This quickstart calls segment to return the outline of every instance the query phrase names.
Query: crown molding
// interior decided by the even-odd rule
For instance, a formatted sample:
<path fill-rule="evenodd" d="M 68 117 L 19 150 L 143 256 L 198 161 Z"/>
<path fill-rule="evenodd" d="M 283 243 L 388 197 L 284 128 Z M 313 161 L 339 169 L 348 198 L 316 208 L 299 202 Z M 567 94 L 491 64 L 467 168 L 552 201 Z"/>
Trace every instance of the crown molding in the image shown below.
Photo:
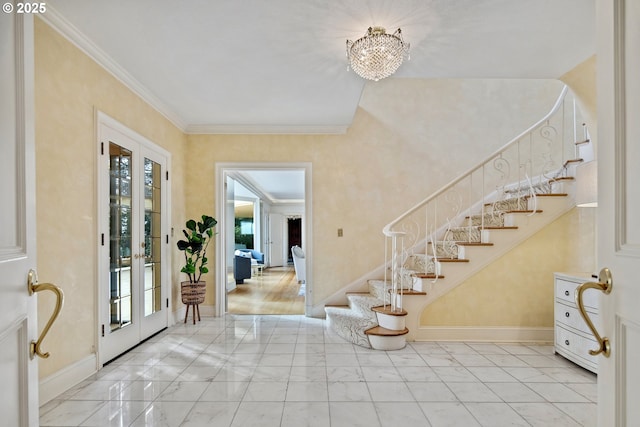
<path fill-rule="evenodd" d="M 346 134 L 349 125 L 209 125 L 203 124 L 201 125 L 188 125 L 185 132 L 188 134 L 280 134 L 284 135 L 289 134 L 309 135 L 316 134 L 337 135 Z"/>
<path fill-rule="evenodd" d="M 47 4 L 47 13 L 38 15 L 42 20 L 59 33 L 113 76 L 162 115 L 184 133 L 187 126 L 180 116 L 163 102 L 114 60 L 88 38 L 76 27 L 68 21 L 55 9 L 49 4 Z"/>

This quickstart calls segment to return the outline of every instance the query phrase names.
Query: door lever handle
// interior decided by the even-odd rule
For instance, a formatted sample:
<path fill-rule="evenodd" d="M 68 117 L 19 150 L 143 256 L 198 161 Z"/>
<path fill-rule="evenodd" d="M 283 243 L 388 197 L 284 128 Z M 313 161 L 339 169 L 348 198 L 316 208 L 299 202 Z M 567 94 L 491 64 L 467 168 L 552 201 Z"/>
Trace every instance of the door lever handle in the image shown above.
<path fill-rule="evenodd" d="M 601 291 L 607 295 L 610 294 L 613 285 L 611 271 L 607 268 L 603 268 L 600 272 L 598 279 L 598 282 L 586 282 L 576 288 L 575 295 L 575 301 L 581 315 L 594 336 L 598 342 L 600 347 L 596 350 L 589 350 L 590 355 L 595 356 L 601 353 L 606 357 L 610 357 L 611 347 L 608 337 L 601 337 L 587 313 L 584 307 L 583 298 L 583 293 L 588 289 L 596 289 Z"/>
<path fill-rule="evenodd" d="M 56 296 L 56 304 L 53 312 L 49 320 L 37 340 L 30 343 L 30 356 L 32 360 L 36 355 L 42 358 L 47 358 L 50 356 L 49 352 L 45 353 L 41 351 L 40 346 L 49 331 L 49 330 L 61 311 L 63 305 L 64 297 L 62 290 L 57 286 L 51 283 L 38 284 L 37 274 L 34 270 L 30 270 L 28 274 L 28 287 L 29 295 L 46 290 L 52 291 Z"/>

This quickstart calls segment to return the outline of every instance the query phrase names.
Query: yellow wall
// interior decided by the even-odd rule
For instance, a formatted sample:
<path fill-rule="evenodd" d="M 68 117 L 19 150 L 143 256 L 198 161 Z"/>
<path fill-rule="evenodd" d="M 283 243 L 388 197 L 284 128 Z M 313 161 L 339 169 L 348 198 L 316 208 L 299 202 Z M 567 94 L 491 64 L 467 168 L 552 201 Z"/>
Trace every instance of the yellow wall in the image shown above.
<path fill-rule="evenodd" d="M 444 296 L 425 308 L 421 316 L 420 325 L 424 326 L 531 327 L 552 327 L 554 314 L 553 309 L 553 272 L 592 272 L 595 264 L 595 208 L 574 208 Z"/>
<path fill-rule="evenodd" d="M 183 176 L 185 135 L 156 111 L 42 21 L 35 19 L 35 80 L 37 183 L 37 250 L 39 278 L 43 281 L 57 283 L 65 293 L 64 309 L 42 346 L 51 353 L 51 358 L 40 361 L 40 375 L 44 377 L 93 353 L 97 337 L 98 322 L 95 304 L 97 283 L 96 274 L 97 247 L 96 208 L 97 147 L 94 115 L 96 109 L 103 111 L 172 153 L 173 171 L 172 216 L 173 224 L 182 224 L 184 220 Z M 53 300 L 43 294 L 39 299 L 39 320 L 41 328 L 50 315 Z"/>
<path fill-rule="evenodd" d="M 596 210 L 591 208 L 576 208 L 553 223 L 434 303 L 426 307 L 421 315 L 420 326 L 508 326 L 551 327 L 553 323 L 553 272 L 595 272 L 595 244 Z M 578 106 L 586 121 L 594 144 L 597 133 L 595 70 L 597 57 L 593 56 L 560 78 L 576 95 Z"/>
<path fill-rule="evenodd" d="M 582 112 L 589 130 L 590 135 L 593 139 L 597 137 L 597 110 L 596 71 L 596 56 L 594 55 L 580 64 L 559 79 L 569 86 L 576 96 L 578 106 Z"/>
<path fill-rule="evenodd" d="M 317 303 L 385 262 L 382 229 L 386 224 L 504 144 L 538 120 L 551 109 L 562 87 L 558 81 L 527 81 L 434 79 L 430 80 L 396 79 L 367 84 L 351 126 L 346 135 L 188 135 L 188 151 L 197 154 L 190 158 L 190 166 L 187 172 L 187 196 L 188 216 L 194 216 L 215 210 L 215 162 L 310 162 L 312 166 L 313 267 L 314 303 Z M 214 291 L 207 291 L 207 303 L 212 303 Z M 214 277 L 211 272 L 206 279 L 211 289 Z M 344 229 L 344 237 L 337 237 L 337 228 Z"/>

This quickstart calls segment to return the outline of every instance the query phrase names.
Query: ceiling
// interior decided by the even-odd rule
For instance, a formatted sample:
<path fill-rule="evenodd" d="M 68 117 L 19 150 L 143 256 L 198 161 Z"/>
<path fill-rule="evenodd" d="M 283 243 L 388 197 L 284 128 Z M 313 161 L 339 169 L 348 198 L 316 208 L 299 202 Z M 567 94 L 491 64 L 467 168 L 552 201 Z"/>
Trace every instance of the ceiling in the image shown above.
<path fill-rule="evenodd" d="M 346 68 L 345 41 L 360 38 L 369 26 L 384 26 L 390 33 L 400 26 L 405 40 L 411 44 L 411 57 L 386 84 L 392 84 L 395 78 L 557 78 L 595 53 L 595 0 L 220 0 L 49 0 L 43 18 L 184 131 L 188 133 L 344 133 L 351 123 L 365 85 L 381 83 L 366 82 Z"/>
<path fill-rule="evenodd" d="M 274 204 L 300 204 L 304 203 L 305 197 L 305 171 L 303 170 L 272 168 L 266 169 L 265 168 L 256 170 L 246 169 L 240 169 L 231 171 L 227 174 L 240 183 L 244 187 L 236 187 L 235 194 L 236 199 L 246 200 L 253 199 L 256 195 L 262 200 Z"/>

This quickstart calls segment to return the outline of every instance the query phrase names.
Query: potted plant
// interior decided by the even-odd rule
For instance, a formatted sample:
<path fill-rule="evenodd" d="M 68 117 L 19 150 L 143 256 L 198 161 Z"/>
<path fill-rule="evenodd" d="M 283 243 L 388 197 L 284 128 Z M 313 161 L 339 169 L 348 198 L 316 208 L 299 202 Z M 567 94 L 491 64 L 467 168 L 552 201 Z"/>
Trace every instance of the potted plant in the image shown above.
<path fill-rule="evenodd" d="M 193 321 L 195 325 L 196 311 L 200 321 L 199 305 L 204 301 L 206 286 L 206 282 L 201 281 L 201 276 L 209 271 L 207 267 L 208 260 L 206 253 L 209 244 L 214 234 L 213 229 L 217 225 L 217 220 L 210 216 L 202 215 L 202 222 L 191 219 L 186 222 L 186 228 L 182 231 L 187 240 L 178 240 L 177 245 L 178 249 L 184 252 L 185 264 L 180 271 L 187 274 L 189 280 L 181 282 L 181 291 L 182 301 L 187 307 L 185 318 L 186 323 L 189 310 L 189 306 L 193 306 Z"/>

